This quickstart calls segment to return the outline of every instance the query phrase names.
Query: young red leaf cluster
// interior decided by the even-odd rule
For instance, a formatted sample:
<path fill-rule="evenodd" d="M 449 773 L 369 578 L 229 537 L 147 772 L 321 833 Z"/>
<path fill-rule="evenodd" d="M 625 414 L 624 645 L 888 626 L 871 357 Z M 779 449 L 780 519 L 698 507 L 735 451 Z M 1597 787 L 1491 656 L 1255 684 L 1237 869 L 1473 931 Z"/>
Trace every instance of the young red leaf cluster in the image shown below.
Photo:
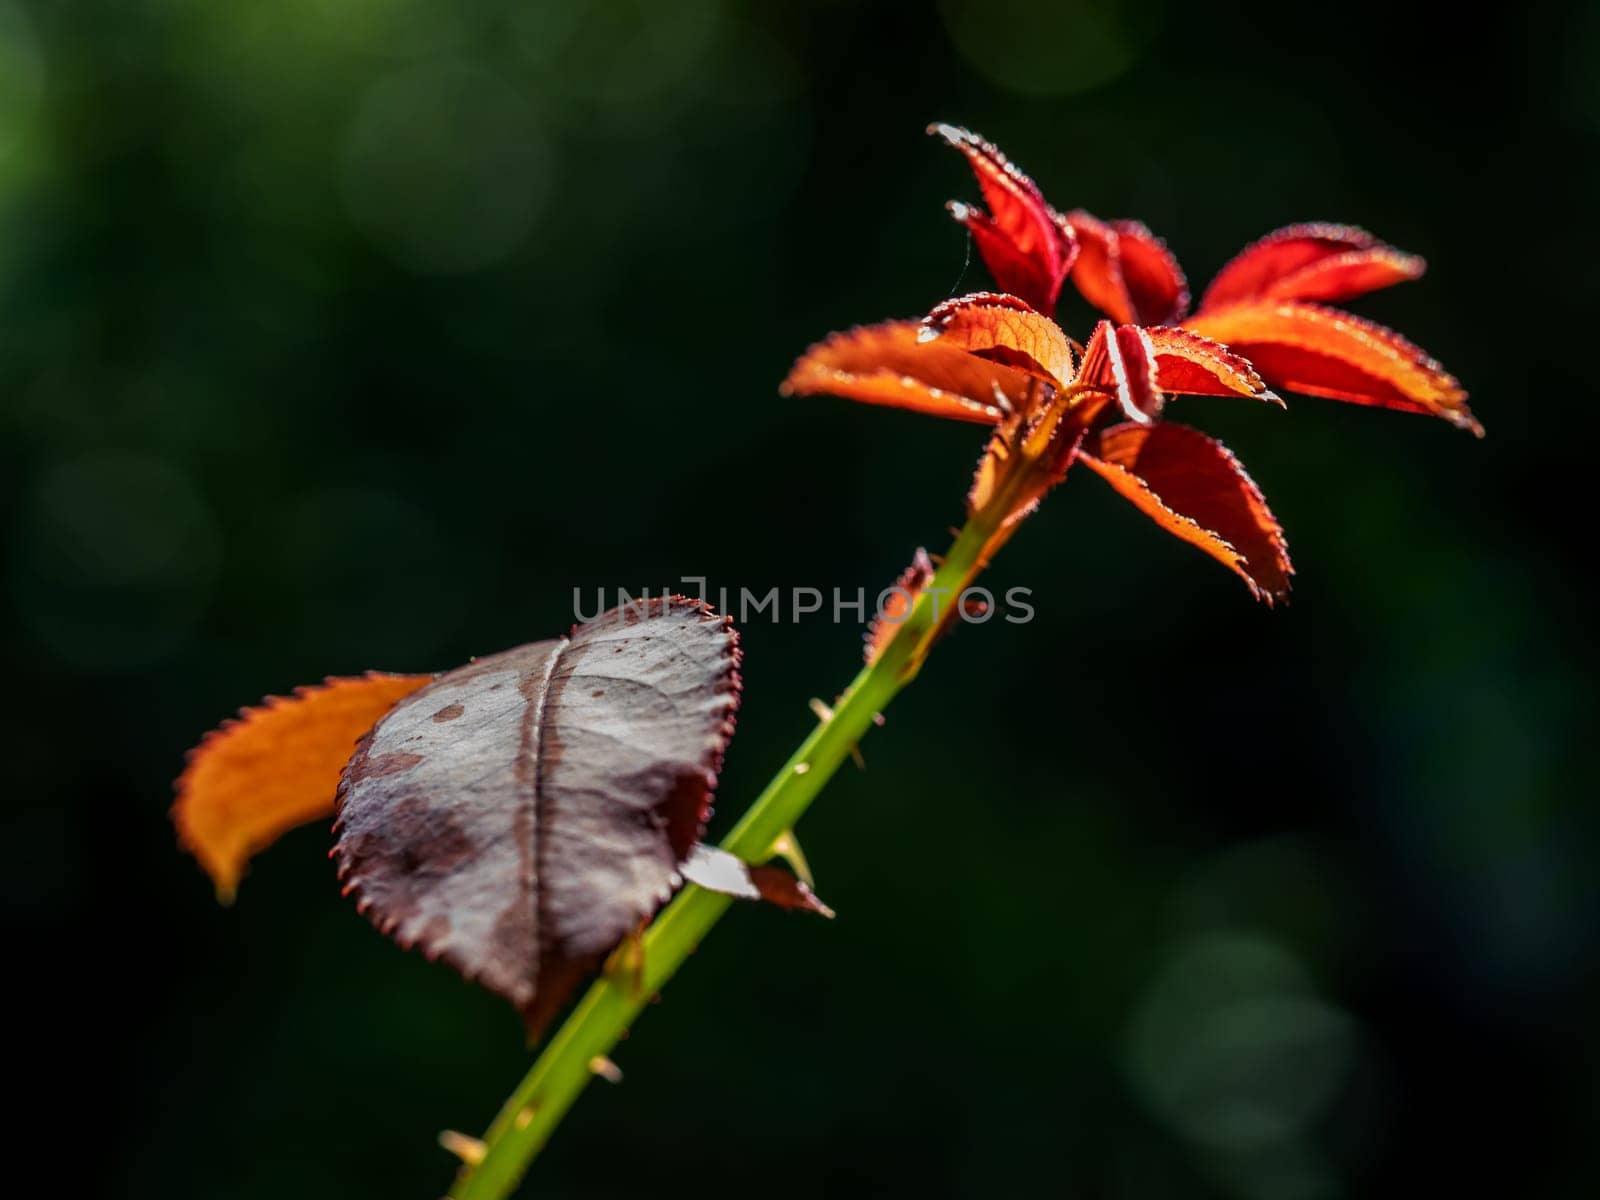
<path fill-rule="evenodd" d="M 648 919 L 685 879 L 734 895 L 827 912 L 800 880 L 699 844 L 740 697 L 738 638 L 729 621 L 695 601 L 663 597 L 615 608 L 563 637 L 485 657 L 443 674 L 339 679 L 250 710 L 200 742 L 179 782 L 174 814 L 182 841 L 199 858 L 225 897 L 231 896 L 248 857 L 289 828 L 337 814 L 335 856 L 344 890 L 382 931 L 510 1000 L 536 1030 L 610 950 Z"/>
<path fill-rule="evenodd" d="M 987 209 L 953 201 L 950 212 L 968 229 L 1000 292 L 971 294 L 939 304 L 921 321 L 893 321 L 833 335 L 801 355 L 781 387 L 785 394 L 829 394 L 991 425 L 994 431 L 968 499 L 972 512 L 999 505 L 1001 539 L 1078 460 L 1165 528 L 1237 572 L 1257 596 L 1270 602 L 1286 595 L 1293 572 L 1281 528 L 1251 478 L 1224 446 L 1193 430 L 1162 420 L 1169 395 L 1236 396 L 1282 405 L 1278 390 L 1436 416 L 1482 436 L 1460 384 L 1431 357 L 1393 331 L 1328 305 L 1420 276 L 1426 264 L 1351 226 L 1312 224 L 1285 227 L 1246 248 L 1219 272 L 1192 313 L 1187 279 L 1167 246 L 1138 221 L 1103 221 L 1082 210 L 1058 213 L 1031 179 L 982 137 L 945 124 L 929 130 L 964 154 Z M 1081 348 L 1051 318 L 1067 280 L 1105 316 Z"/>

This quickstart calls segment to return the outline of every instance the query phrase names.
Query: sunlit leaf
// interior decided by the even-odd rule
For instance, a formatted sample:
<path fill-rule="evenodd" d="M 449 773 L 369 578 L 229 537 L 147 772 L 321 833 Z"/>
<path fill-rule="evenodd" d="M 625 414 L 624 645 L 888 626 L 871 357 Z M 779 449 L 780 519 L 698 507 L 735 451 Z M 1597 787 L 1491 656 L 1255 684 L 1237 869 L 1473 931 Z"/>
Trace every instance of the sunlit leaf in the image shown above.
<path fill-rule="evenodd" d="M 991 424 L 999 420 L 1007 409 L 1020 403 L 1032 386 L 1029 375 L 1012 367 L 975 356 L 942 339 L 921 340 L 922 323 L 913 321 L 893 321 L 836 333 L 809 348 L 794 365 L 779 389 L 785 395 L 827 394 L 949 418 Z"/>
<path fill-rule="evenodd" d="M 1282 400 L 1269 389 L 1248 361 L 1217 342 L 1182 328 L 1168 326 L 1147 328 L 1143 331 L 1154 352 L 1156 385 L 1162 392 L 1195 395 L 1238 395 L 1282 405 Z"/>
<path fill-rule="evenodd" d="M 331 679 L 322 685 L 300 688 L 290 697 L 271 697 L 209 734 L 190 752 L 189 761 L 176 786 L 177 796 L 172 812 L 181 844 L 194 854 L 214 882 L 220 899 L 232 899 L 249 859 L 292 828 L 332 817 L 340 775 L 361 737 L 401 699 L 426 684 L 432 676 L 371 674 L 364 677 Z"/>
<path fill-rule="evenodd" d="M 1151 233 L 1141 222 L 1122 220 L 1107 223 L 1082 210 L 1074 210 L 1066 218 L 1078 237 L 1079 254 L 1071 272 L 1072 281 L 1084 298 L 1118 324 L 1161 325 L 1177 322 L 1188 311 L 1189 291 L 1183 272 L 1163 241 Z"/>
<path fill-rule="evenodd" d="M 1240 305 L 1196 314 L 1185 327 L 1226 344 L 1230 350 L 1248 359 L 1265 379 L 1277 388 L 1361 404 L 1434 415 L 1482 436 L 1483 428 L 1472 416 L 1460 384 L 1421 349 L 1385 327 L 1340 311 L 1298 301 Z"/>
<path fill-rule="evenodd" d="M 1061 328 L 1014 296 L 996 293 L 977 293 L 945 301 L 933 309 L 925 320 L 921 339 L 958 347 L 971 354 L 1018 369 L 1058 388 L 1073 378 L 1075 368 L 1071 346 Z"/>
<path fill-rule="evenodd" d="M 1269 602 L 1287 595 L 1292 570 L 1283 533 L 1253 481 L 1226 447 L 1193 429 L 1167 422 L 1149 426 L 1126 423 L 1105 429 L 1085 444 L 1078 458 L 1170 533 L 1198 547 L 1238 573 L 1256 596 Z"/>
<path fill-rule="evenodd" d="M 1384 244 L 1364 230 L 1351 226 L 1318 223 L 1289 226 L 1274 232 L 1253 243 L 1221 269 L 1206 290 L 1201 305 L 1202 311 L 1251 300 L 1299 300 L 1335 302 L 1422 276 L 1427 265 L 1423 259 Z"/>
<path fill-rule="evenodd" d="M 1158 418 L 1162 410 L 1164 400 L 1157 383 L 1157 364 L 1155 348 L 1147 331 L 1137 326 L 1114 326 L 1108 321 L 1100 321 L 1085 351 L 1080 381 L 1102 386 L 1110 390 L 1124 415 L 1135 422 L 1148 423 Z"/>
<path fill-rule="evenodd" d="M 1003 504 L 998 529 L 979 555 L 985 563 L 1014 533 L 1024 519 L 1036 510 L 1043 497 L 1065 476 L 1084 437 L 1086 427 L 1077 408 L 1068 405 L 1061 397 L 1033 410 L 1014 414 L 996 428 L 985 447 L 968 494 L 968 515 Z"/>
<path fill-rule="evenodd" d="M 949 212 L 970 231 L 980 254 L 1000 290 L 1015 295 L 1046 316 L 1053 312 L 1062 286 L 1079 248 L 1070 225 L 1046 202 L 1035 184 L 1003 156 L 997 148 L 970 131 L 938 123 L 927 129 L 963 153 L 977 178 L 988 212 L 961 202 L 950 202 Z"/>

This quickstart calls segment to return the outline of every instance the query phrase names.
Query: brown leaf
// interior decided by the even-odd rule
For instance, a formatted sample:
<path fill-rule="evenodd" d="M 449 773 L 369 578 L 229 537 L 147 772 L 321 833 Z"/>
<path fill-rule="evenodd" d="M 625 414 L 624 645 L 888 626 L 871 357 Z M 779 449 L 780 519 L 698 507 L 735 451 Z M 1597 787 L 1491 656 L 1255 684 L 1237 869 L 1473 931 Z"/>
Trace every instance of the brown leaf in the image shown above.
<path fill-rule="evenodd" d="M 199 859 L 224 903 L 233 897 L 248 860 L 292 828 L 333 815 L 340 774 L 359 740 L 396 702 L 426 684 L 432 676 L 371 673 L 361 678 L 332 678 L 321 685 L 297 689 L 292 697 L 271 697 L 206 736 L 190 753 L 187 765 L 176 785 L 177 798 L 171 812 L 181 844 Z"/>
<path fill-rule="evenodd" d="M 535 1031 L 557 1010 L 568 993 L 619 941 L 649 918 L 679 884 L 678 869 L 700 837 L 739 700 L 739 651 L 730 620 L 693 601 L 675 597 L 641 601 L 613 610 L 561 637 L 487 657 L 443 676 L 399 704 L 376 725 L 352 758 L 340 786 L 335 856 L 346 891 L 377 926 L 401 944 L 445 961 L 515 1004 Z"/>
<path fill-rule="evenodd" d="M 679 869 L 684 880 L 706 889 L 740 899 L 765 901 L 781 908 L 807 911 L 831 918 L 836 914 L 819 899 L 807 884 L 788 871 L 771 865 L 752 865 L 722 849 L 698 844 Z"/>

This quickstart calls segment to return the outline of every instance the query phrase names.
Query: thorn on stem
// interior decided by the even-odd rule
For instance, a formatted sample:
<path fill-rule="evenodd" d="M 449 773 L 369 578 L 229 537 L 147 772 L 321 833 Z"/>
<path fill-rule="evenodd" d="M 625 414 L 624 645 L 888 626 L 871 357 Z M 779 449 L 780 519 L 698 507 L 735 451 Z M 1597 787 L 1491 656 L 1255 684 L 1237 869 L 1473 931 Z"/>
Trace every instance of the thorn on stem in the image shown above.
<path fill-rule="evenodd" d="M 814 888 L 815 883 L 810 867 L 796 836 L 791 828 L 783 834 L 773 843 L 771 850 L 772 854 L 785 860 L 798 878 L 809 887 Z"/>
<path fill-rule="evenodd" d="M 479 1139 L 449 1129 L 439 1132 L 438 1141 L 441 1147 L 452 1154 L 469 1167 L 476 1167 L 483 1161 L 487 1151 L 485 1143 Z"/>
<path fill-rule="evenodd" d="M 620 1068 L 610 1059 L 603 1055 L 596 1055 L 589 1060 L 588 1067 L 591 1073 L 613 1084 L 619 1084 L 623 1078 L 623 1074 Z"/>
<path fill-rule="evenodd" d="M 810 699 L 809 704 L 810 709 L 817 717 L 820 722 L 827 723 L 833 719 L 834 711 L 830 706 L 820 699 L 815 697 Z"/>
<path fill-rule="evenodd" d="M 515 1128 L 522 1130 L 527 1128 L 532 1122 L 536 1113 L 536 1106 L 530 1105 L 520 1109 L 514 1119 Z"/>
<path fill-rule="evenodd" d="M 630 932 L 612 953 L 606 964 L 605 973 L 612 976 L 619 985 L 629 987 L 636 996 L 643 991 L 645 967 L 644 934 L 649 922 L 642 923 Z"/>

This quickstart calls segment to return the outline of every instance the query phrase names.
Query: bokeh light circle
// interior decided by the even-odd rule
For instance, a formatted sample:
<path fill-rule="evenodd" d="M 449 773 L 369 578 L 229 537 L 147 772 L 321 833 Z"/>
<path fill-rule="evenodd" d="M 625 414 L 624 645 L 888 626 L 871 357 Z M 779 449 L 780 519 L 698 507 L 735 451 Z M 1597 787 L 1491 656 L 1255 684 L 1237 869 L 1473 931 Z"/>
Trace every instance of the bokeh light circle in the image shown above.
<path fill-rule="evenodd" d="M 353 222 L 400 263 L 421 273 L 458 273 L 480 269 L 506 258 L 522 244 L 533 225 L 549 185 L 551 153 L 529 107 L 509 83 L 468 60 L 416 65 L 379 80 L 364 96 L 346 134 L 340 182 Z"/>

